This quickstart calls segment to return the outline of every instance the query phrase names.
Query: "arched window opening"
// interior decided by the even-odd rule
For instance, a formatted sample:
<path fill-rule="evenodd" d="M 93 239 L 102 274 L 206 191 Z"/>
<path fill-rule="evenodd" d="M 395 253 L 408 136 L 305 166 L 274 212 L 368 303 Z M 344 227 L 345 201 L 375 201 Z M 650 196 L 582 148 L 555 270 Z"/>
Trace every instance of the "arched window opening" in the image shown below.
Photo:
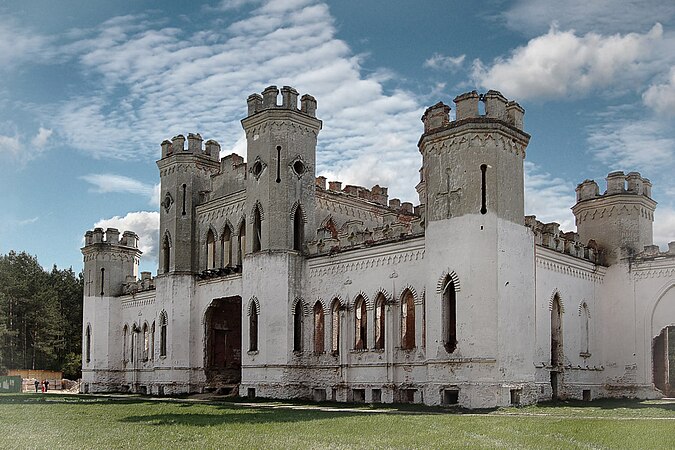
<path fill-rule="evenodd" d="M 89 363 L 91 359 L 91 327 L 92 326 L 88 325 L 87 326 L 85 337 L 85 359 L 86 363 Z"/>
<path fill-rule="evenodd" d="M 340 328 L 340 303 L 338 299 L 334 299 L 331 311 L 332 316 L 331 345 L 331 349 L 334 354 L 339 354 Z"/>
<path fill-rule="evenodd" d="M 261 250 L 261 231 L 262 227 L 261 220 L 261 215 L 259 209 L 256 207 L 254 211 L 253 234 L 253 247 L 251 251 L 256 252 Z"/>
<path fill-rule="evenodd" d="M 414 297 L 411 291 L 406 290 L 401 303 L 401 347 L 404 349 L 412 349 L 416 347 L 415 332 L 415 308 Z"/>
<path fill-rule="evenodd" d="M 167 334 L 168 322 L 166 313 L 162 312 L 160 315 L 160 357 L 167 357 Z"/>
<path fill-rule="evenodd" d="M 249 351 L 258 351 L 258 326 L 259 314 L 257 306 L 254 301 L 251 305 L 251 312 L 249 318 Z"/>
<path fill-rule="evenodd" d="M 144 323 L 142 331 L 143 333 L 143 361 L 147 361 L 149 357 L 150 344 L 149 335 L 149 329 L 147 323 Z"/>
<path fill-rule="evenodd" d="M 165 235 L 163 240 L 162 249 L 163 256 L 162 261 L 162 269 L 163 273 L 167 273 L 170 271 L 171 245 L 170 247 L 169 237 Z"/>
<path fill-rule="evenodd" d="M 129 361 L 133 363 L 134 361 L 136 351 L 136 347 L 135 336 L 137 331 L 136 326 L 137 325 L 133 325 L 131 328 L 130 339 L 130 356 Z"/>
<path fill-rule="evenodd" d="M 155 324 L 154 320 L 151 327 L 150 346 L 150 353 L 149 358 L 154 361 L 155 347 Z"/>
<path fill-rule="evenodd" d="M 221 240 L 221 267 L 227 267 L 231 265 L 231 254 L 232 250 L 231 241 L 231 233 L 230 229 L 227 225 L 222 233 Z"/>
<path fill-rule="evenodd" d="M 551 364 L 554 368 L 561 366 L 563 362 L 562 317 L 562 311 L 560 297 L 556 294 L 553 300 L 551 310 Z"/>
<path fill-rule="evenodd" d="M 443 340 L 444 346 L 447 352 L 452 353 L 456 350 L 457 344 L 457 319 L 456 296 L 455 286 L 453 280 L 448 276 L 445 281 L 442 298 L 443 314 Z"/>
<path fill-rule="evenodd" d="M 214 269 L 216 266 L 216 244 L 215 237 L 212 231 L 213 230 L 209 230 L 207 234 L 206 246 L 207 264 L 207 269 Z"/>
<path fill-rule="evenodd" d="M 355 350 L 362 350 L 367 349 L 367 318 L 366 303 L 363 297 L 359 296 L 355 303 Z"/>
<path fill-rule="evenodd" d="M 129 329 L 127 325 L 125 325 L 123 329 L 123 341 L 122 339 L 123 347 L 123 353 L 122 358 L 124 363 L 128 362 L 128 341 Z"/>
<path fill-rule="evenodd" d="M 293 221 L 293 250 L 302 251 L 303 244 L 304 238 L 304 221 L 301 207 L 299 205 L 295 211 Z"/>
<path fill-rule="evenodd" d="M 323 353 L 324 351 L 325 332 L 324 313 L 322 305 L 318 300 L 314 307 L 314 352 L 318 354 Z"/>
<path fill-rule="evenodd" d="M 242 265 L 242 263 L 246 247 L 246 226 L 245 221 L 242 221 L 241 225 L 239 229 L 238 242 L 238 258 L 237 265 Z"/>
<path fill-rule="evenodd" d="M 375 317 L 375 349 L 384 349 L 385 345 L 385 316 L 386 318 L 385 310 L 386 298 L 381 294 L 376 298 Z"/>
<path fill-rule="evenodd" d="M 299 300 L 296 304 L 294 311 L 294 329 L 293 350 L 296 352 L 302 352 L 303 328 L 303 317 L 302 304 Z"/>
<path fill-rule="evenodd" d="M 581 310 L 580 349 L 580 356 L 585 357 L 590 356 L 590 329 L 589 324 L 590 314 L 586 303 L 583 303 Z"/>

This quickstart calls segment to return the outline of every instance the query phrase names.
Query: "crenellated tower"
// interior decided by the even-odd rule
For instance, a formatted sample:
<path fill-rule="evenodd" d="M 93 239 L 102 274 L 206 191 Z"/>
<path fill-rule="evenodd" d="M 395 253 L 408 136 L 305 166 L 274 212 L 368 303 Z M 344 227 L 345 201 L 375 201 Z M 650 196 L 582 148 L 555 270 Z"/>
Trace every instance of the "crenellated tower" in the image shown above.
<path fill-rule="evenodd" d="M 211 190 L 211 175 L 218 173 L 220 165 L 220 146 L 216 141 L 208 140 L 204 147 L 201 135 L 189 133 L 186 144 L 184 135 L 175 136 L 171 141 L 165 140 L 161 145 L 161 158 L 157 163 L 160 173 L 161 190 L 160 225 L 159 274 L 170 273 L 193 273 L 199 271 L 198 252 L 193 251 L 199 247 L 199 239 L 196 228 L 195 207 L 203 201 L 205 193 Z"/>
<path fill-rule="evenodd" d="M 285 85 L 281 90 L 281 104 L 278 103 L 279 89 L 275 86 L 270 86 L 263 91 L 262 96 L 254 93 L 248 97 L 248 116 L 241 121 L 247 137 L 247 160 L 249 173 L 246 182 L 246 200 L 247 230 L 246 253 L 262 250 L 294 250 L 302 252 L 305 242 L 312 239 L 316 232 L 314 215 L 315 205 L 315 174 L 317 137 L 322 125 L 315 115 L 317 104 L 315 98 L 309 95 L 303 95 L 298 109 L 298 91 Z"/>
<path fill-rule="evenodd" d="M 604 263 L 610 265 L 640 252 L 653 243 L 653 222 L 656 203 L 651 197 L 651 182 L 636 172 L 625 174 L 621 170 L 607 174 L 607 190 L 600 195 L 598 184 L 592 180 L 586 180 L 576 187 L 577 201 L 572 210 L 575 215 L 577 230 L 583 243 L 588 243 L 592 238 L 600 246 Z"/>

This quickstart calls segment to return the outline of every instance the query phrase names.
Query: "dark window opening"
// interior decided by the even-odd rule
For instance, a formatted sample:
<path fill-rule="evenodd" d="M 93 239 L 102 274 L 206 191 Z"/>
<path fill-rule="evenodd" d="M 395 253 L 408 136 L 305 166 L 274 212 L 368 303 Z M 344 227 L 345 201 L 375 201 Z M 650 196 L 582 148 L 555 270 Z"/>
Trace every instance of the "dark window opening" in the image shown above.
<path fill-rule="evenodd" d="M 582 400 L 585 401 L 590 401 L 592 400 L 591 391 L 590 389 L 584 389 L 582 392 Z"/>
<path fill-rule="evenodd" d="M 294 214 L 293 225 L 293 250 L 302 251 L 302 249 L 304 238 L 304 223 L 301 206 L 298 206 Z"/>
<path fill-rule="evenodd" d="M 385 298 L 381 293 L 376 300 L 375 319 L 375 349 L 384 349 L 385 345 Z"/>
<path fill-rule="evenodd" d="M 480 214 L 487 214 L 486 197 L 486 177 L 487 165 L 483 164 L 480 166 L 481 174 L 481 205 Z"/>
<path fill-rule="evenodd" d="M 324 352 L 325 330 L 325 318 L 323 308 L 321 303 L 317 302 L 314 307 L 314 351 L 316 354 L 320 354 Z"/>
<path fill-rule="evenodd" d="M 182 203 L 182 215 L 186 215 L 186 191 L 187 187 L 186 184 L 183 184 L 182 187 L 183 192 Z"/>
<path fill-rule="evenodd" d="M 360 295 L 355 303 L 355 350 L 362 350 L 367 349 L 367 319 L 366 302 Z"/>
<path fill-rule="evenodd" d="M 254 211 L 253 234 L 253 247 L 251 251 L 256 252 L 261 250 L 261 215 L 257 206 Z"/>
<path fill-rule="evenodd" d="M 510 392 L 510 404 L 514 406 L 519 406 L 521 403 L 521 396 L 522 390 L 520 389 L 511 389 Z"/>
<path fill-rule="evenodd" d="M 256 389 L 254 388 L 248 388 L 247 391 L 247 395 L 248 399 L 254 399 L 256 396 Z"/>
<path fill-rule="evenodd" d="M 249 351 L 258 351 L 258 325 L 259 315 L 257 306 L 254 302 L 251 306 L 251 313 L 249 319 Z"/>
<path fill-rule="evenodd" d="M 296 352 L 302 352 L 303 326 L 303 316 L 302 305 L 299 300 L 296 304 L 294 311 L 294 331 L 293 350 Z"/>
<path fill-rule="evenodd" d="M 365 389 L 354 389 L 352 390 L 353 402 L 358 403 L 364 403 L 365 401 Z"/>
<path fill-rule="evenodd" d="M 104 294 L 104 287 L 105 269 L 103 268 L 101 268 L 101 279 L 100 284 L 101 290 L 100 295 L 103 296 Z"/>
<path fill-rule="evenodd" d="M 85 340 L 85 359 L 87 363 L 89 363 L 91 358 L 91 328 L 88 324 L 86 331 Z"/>
<path fill-rule="evenodd" d="M 458 404 L 459 394 L 459 390 L 455 389 L 447 389 L 443 391 L 443 397 L 442 401 L 443 405 L 451 405 Z"/>
<path fill-rule="evenodd" d="M 404 349 L 412 349 L 416 346 L 415 337 L 415 306 L 413 294 L 408 289 L 404 295 L 401 307 L 401 347 Z"/>
<path fill-rule="evenodd" d="M 277 170 L 276 183 L 280 183 L 281 181 L 280 175 L 280 171 L 281 161 L 280 160 L 281 146 L 277 146 L 276 148 L 277 152 Z"/>
<path fill-rule="evenodd" d="M 168 326 L 166 313 L 162 312 L 160 315 L 160 321 L 159 319 L 160 327 L 160 357 L 166 357 L 167 353 L 167 328 Z"/>
<path fill-rule="evenodd" d="M 331 349 L 334 354 L 339 354 L 340 328 L 340 305 L 339 300 L 335 299 L 333 305 L 331 309 L 332 315 L 332 330 Z"/>
<path fill-rule="evenodd" d="M 163 256 L 162 265 L 163 273 L 168 273 L 170 270 L 170 265 L 171 249 L 168 236 L 165 236 L 163 241 L 162 250 Z"/>
<path fill-rule="evenodd" d="M 216 266 L 216 242 L 215 237 L 212 231 L 213 230 L 209 230 L 207 234 L 206 252 L 207 258 L 207 269 L 214 269 Z"/>
<path fill-rule="evenodd" d="M 381 403 L 382 401 L 382 390 L 380 389 L 372 389 L 372 403 Z"/>
<path fill-rule="evenodd" d="M 453 353 L 457 346 L 457 327 L 456 294 L 454 282 L 449 276 L 446 280 L 443 292 L 443 297 L 442 301 L 443 309 L 444 326 L 443 331 L 443 341 L 446 352 Z"/>
<path fill-rule="evenodd" d="M 305 164 L 300 160 L 298 160 L 294 162 L 293 167 L 294 172 L 299 176 L 303 174 L 304 173 L 306 169 Z"/>
<path fill-rule="evenodd" d="M 252 172 L 255 177 L 257 177 L 262 173 L 263 167 L 262 163 L 260 161 L 256 161 L 252 168 Z"/>
<path fill-rule="evenodd" d="M 246 247 L 246 225 L 244 221 L 242 221 L 239 231 L 238 240 L 238 259 L 237 264 L 242 266 L 242 263 Z"/>

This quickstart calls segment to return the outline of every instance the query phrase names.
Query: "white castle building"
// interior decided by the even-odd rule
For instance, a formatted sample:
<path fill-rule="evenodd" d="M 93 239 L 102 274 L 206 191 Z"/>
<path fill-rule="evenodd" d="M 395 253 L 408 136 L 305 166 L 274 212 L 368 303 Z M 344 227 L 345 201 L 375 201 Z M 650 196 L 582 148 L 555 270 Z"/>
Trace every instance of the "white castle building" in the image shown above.
<path fill-rule="evenodd" d="M 440 102 L 425 111 L 419 149 L 424 158 L 418 186 L 419 206 L 388 198 L 386 187 L 345 186 L 315 175 L 317 137 L 323 123 L 315 117 L 316 99 L 299 93 L 289 87 L 270 87 L 248 98 L 248 116 L 241 121 L 247 137 L 247 163 L 235 153 L 220 159 L 220 145 L 197 134 L 181 135 L 161 144 L 160 264 L 156 278 L 145 272 L 136 280 L 140 253 L 135 233 L 99 228 L 85 233 L 84 264 L 83 391 L 88 392 L 127 391 L 161 395 L 210 391 L 237 392 L 242 396 L 347 401 L 458 404 L 471 408 L 530 403 L 553 398 L 657 397 L 670 392 L 675 339 L 675 241 L 663 253 L 651 242 L 655 201 L 651 199 L 651 183 L 638 173 L 610 172 L 604 194 L 594 181 L 586 180 L 577 187 L 576 232 L 562 233 L 556 223 L 542 223 L 524 213 L 523 161 L 530 136 L 523 131 L 523 108 L 494 91 L 464 94 L 455 98 L 455 120 L 450 121 L 449 107 Z"/>

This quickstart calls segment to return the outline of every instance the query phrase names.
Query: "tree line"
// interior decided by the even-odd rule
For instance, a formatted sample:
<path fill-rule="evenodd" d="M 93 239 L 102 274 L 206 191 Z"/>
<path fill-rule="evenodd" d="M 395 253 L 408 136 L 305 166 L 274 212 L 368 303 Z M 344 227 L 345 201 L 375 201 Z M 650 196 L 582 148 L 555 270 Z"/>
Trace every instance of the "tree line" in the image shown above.
<path fill-rule="evenodd" d="M 55 264 L 50 272 L 42 268 L 36 257 L 23 252 L 10 251 L 7 255 L 0 255 L 0 375 L 8 369 L 35 369 L 64 371 L 64 378 L 75 379 L 81 377 L 83 273 L 75 274 L 72 269 L 58 269 Z"/>

